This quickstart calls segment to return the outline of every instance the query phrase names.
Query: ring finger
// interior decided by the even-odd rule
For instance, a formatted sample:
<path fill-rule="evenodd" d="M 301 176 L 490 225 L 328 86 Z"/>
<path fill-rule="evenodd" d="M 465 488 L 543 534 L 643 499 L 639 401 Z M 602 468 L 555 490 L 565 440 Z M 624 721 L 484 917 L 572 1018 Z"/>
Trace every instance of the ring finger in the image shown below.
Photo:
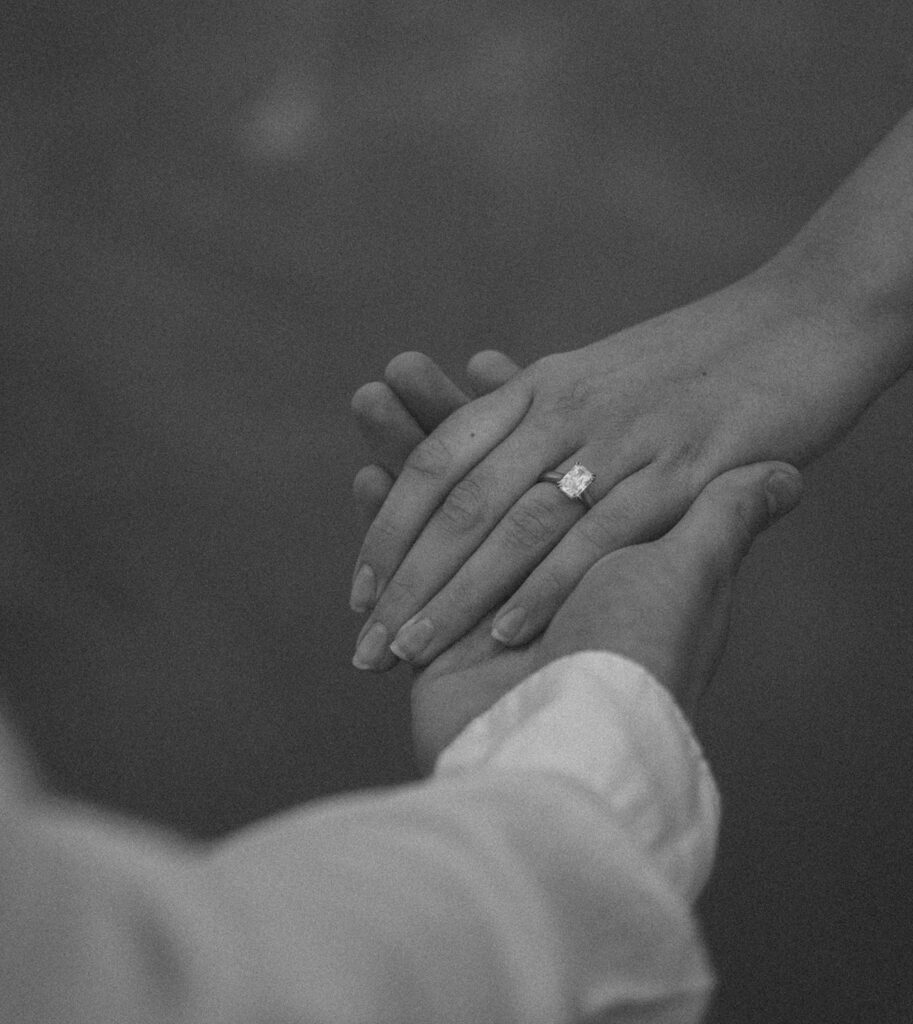
<path fill-rule="evenodd" d="M 667 531 L 688 508 L 692 496 L 687 483 L 652 463 L 622 481 L 585 516 L 573 526 L 494 617 L 493 637 L 510 646 L 519 646 L 528 642 L 542 631 L 592 565 L 605 555 L 620 548 L 654 539 Z"/>
<path fill-rule="evenodd" d="M 491 610 L 512 593 L 587 512 L 583 500 L 573 499 L 552 483 L 537 482 L 518 499 L 472 556 L 461 566 L 447 585 L 401 627 L 391 647 L 394 654 L 413 663 L 424 664 L 474 625 L 479 616 Z M 606 494 L 619 480 L 639 469 L 640 463 L 620 454 L 616 464 L 603 471 L 599 483 L 594 479 L 589 486 Z M 572 458 L 561 464 L 558 472 L 562 475 L 583 460 Z"/>

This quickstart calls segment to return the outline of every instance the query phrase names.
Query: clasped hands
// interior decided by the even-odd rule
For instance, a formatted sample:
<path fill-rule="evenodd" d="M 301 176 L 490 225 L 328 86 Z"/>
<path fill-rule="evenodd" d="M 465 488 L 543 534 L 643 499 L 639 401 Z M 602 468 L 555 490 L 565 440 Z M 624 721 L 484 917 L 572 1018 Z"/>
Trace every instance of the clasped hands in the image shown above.
<path fill-rule="evenodd" d="M 520 371 L 499 355 L 484 354 L 469 365 L 469 377 L 480 397 L 470 402 L 428 362 L 413 355 L 396 358 L 387 369 L 386 385 L 368 385 L 355 396 L 355 415 L 369 435 L 384 386 L 411 412 L 414 445 L 401 463 L 384 466 L 397 478 L 364 537 L 352 588 L 352 608 L 371 614 L 358 646 L 356 665 L 383 672 L 399 659 L 425 666 L 492 611 L 495 636 L 507 646 L 520 646 L 537 637 L 590 567 L 606 553 L 663 535 L 681 516 L 708 482 L 726 470 L 760 461 L 781 460 L 799 466 L 826 448 L 861 413 L 855 369 L 833 351 L 837 331 L 819 304 L 794 293 L 766 268 L 718 293 L 584 348 L 547 357 Z M 596 504 L 585 516 L 581 503 L 567 500 L 554 485 L 537 482 L 544 471 L 565 470 L 578 461 L 597 474 L 588 492 Z"/>
<path fill-rule="evenodd" d="M 414 722 L 420 757 L 427 763 L 464 725 L 530 672 L 559 656 L 587 649 L 611 649 L 644 664 L 688 709 L 711 675 L 724 644 L 733 576 L 755 535 L 799 501 L 802 480 L 791 464 L 821 448 L 839 426 L 822 402 L 810 413 L 800 386 L 786 387 L 771 344 L 771 367 L 758 366 L 756 338 L 734 312 L 756 316 L 758 296 L 721 294 L 585 349 L 548 358 L 522 372 L 503 355 L 487 352 L 472 360 L 467 373 L 476 398 L 472 401 L 429 359 L 414 353 L 399 356 L 387 368 L 386 381 L 361 388 L 352 405 L 374 462 L 355 477 L 355 498 L 369 526 L 353 581 L 353 608 L 371 611 L 358 643 L 356 665 L 383 670 L 403 658 L 419 670 L 414 689 Z M 595 508 L 568 499 L 552 484 L 536 482 L 545 468 L 567 468 L 579 460 L 597 471 Z M 726 325 L 725 337 L 709 342 L 711 324 Z M 503 620 L 520 627 L 508 634 Z"/>

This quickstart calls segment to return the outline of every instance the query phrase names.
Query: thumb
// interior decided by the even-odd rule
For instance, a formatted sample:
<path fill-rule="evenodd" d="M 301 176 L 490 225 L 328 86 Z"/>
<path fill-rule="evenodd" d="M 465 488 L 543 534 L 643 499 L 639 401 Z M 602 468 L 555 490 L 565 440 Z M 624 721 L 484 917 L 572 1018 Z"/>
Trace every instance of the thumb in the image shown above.
<path fill-rule="evenodd" d="M 775 521 L 793 509 L 802 498 L 803 481 L 800 473 L 790 463 L 768 462 L 749 465 L 730 470 L 711 480 L 700 493 L 686 514 L 666 536 L 667 540 L 701 561 L 707 562 L 725 573 L 733 574 L 758 535 Z"/>

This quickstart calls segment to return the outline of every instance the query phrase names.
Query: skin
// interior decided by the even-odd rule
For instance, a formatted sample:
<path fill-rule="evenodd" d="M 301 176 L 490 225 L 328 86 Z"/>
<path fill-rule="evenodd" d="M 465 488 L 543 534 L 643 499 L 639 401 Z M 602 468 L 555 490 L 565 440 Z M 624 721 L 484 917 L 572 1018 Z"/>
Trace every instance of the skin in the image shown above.
<path fill-rule="evenodd" d="M 555 659 L 582 650 L 605 649 L 620 653 L 643 665 L 666 686 L 688 714 L 712 677 L 726 640 L 735 572 L 757 534 L 799 502 L 802 479 L 793 467 L 775 462 L 737 468 L 710 482 L 672 531 L 650 543 L 629 547 L 601 558 L 584 576 L 542 634 L 522 648 L 508 649 L 492 638 L 484 620 L 413 678 L 413 731 L 419 763 L 428 770 L 442 749 L 473 719 L 530 674 Z M 446 416 L 454 402 L 467 400 L 431 361 L 398 378 L 398 393 L 389 387 L 376 389 L 360 406 L 358 424 L 372 454 L 380 463 L 362 469 L 355 478 L 354 498 L 365 521 L 370 521 L 387 496 L 399 469 L 424 429 L 432 428 L 436 416 Z M 517 372 L 507 359 L 485 357 L 503 376 Z M 481 392 L 497 385 L 495 375 L 475 379 Z"/>
<path fill-rule="evenodd" d="M 733 467 L 773 459 L 803 466 L 841 439 L 875 398 L 909 368 L 913 333 L 913 120 L 909 115 L 793 240 L 764 267 L 715 294 L 581 349 L 547 357 L 518 372 L 495 391 L 456 408 L 412 450 L 367 532 L 354 575 L 352 605 L 370 613 L 353 661 L 358 667 L 384 671 L 401 658 L 424 666 L 489 617 L 499 642 L 520 647 L 539 635 L 591 566 L 607 553 L 660 536 L 679 520 L 708 482 Z M 538 478 L 546 470 L 567 468 L 579 461 L 597 474 L 588 492 L 596 501 L 590 512 Z M 387 367 L 387 386 L 413 373 L 416 354 L 404 354 Z"/>

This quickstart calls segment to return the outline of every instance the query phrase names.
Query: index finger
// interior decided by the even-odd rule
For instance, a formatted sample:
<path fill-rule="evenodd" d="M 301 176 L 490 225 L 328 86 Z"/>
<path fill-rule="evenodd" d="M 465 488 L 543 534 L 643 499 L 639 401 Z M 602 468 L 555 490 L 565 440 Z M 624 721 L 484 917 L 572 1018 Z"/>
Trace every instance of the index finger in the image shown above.
<path fill-rule="evenodd" d="M 481 397 L 458 409 L 412 451 L 384 504 L 367 533 L 356 563 L 356 572 L 364 565 L 370 566 L 376 581 L 375 600 L 379 596 L 421 532 L 426 522 L 455 484 L 495 447 L 509 435 L 524 417 L 532 401 L 532 389 L 523 379 L 515 379 L 491 394 Z"/>

